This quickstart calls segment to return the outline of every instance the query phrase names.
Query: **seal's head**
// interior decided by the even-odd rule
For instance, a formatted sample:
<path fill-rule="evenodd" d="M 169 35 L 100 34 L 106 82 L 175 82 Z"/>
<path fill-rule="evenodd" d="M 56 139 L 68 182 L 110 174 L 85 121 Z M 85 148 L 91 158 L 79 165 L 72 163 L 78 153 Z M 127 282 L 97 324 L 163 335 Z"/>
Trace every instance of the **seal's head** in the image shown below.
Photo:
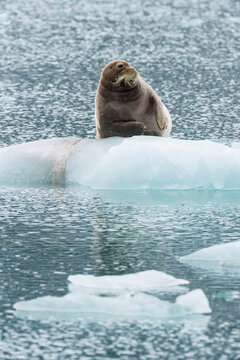
<path fill-rule="evenodd" d="M 109 88 L 110 86 L 112 90 L 117 91 L 122 91 L 134 88 L 137 84 L 138 78 L 139 77 L 138 73 L 135 68 L 134 68 L 129 64 L 125 61 L 121 60 L 117 60 L 111 62 L 105 66 L 102 72 L 101 79 L 105 86 Z"/>

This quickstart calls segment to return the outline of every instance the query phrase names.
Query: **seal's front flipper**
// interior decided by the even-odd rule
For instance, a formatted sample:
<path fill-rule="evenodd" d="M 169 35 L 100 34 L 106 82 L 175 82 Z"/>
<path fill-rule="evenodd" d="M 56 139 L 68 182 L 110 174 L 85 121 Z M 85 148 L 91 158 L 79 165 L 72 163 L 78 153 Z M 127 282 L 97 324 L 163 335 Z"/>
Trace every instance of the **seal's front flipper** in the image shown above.
<path fill-rule="evenodd" d="M 169 112 L 165 105 L 162 102 L 158 103 L 160 102 L 156 103 L 155 112 L 156 110 L 156 119 L 158 126 L 161 131 L 161 136 L 165 137 L 169 136 L 171 131 L 172 125 L 172 120 Z"/>
<path fill-rule="evenodd" d="M 110 137 L 115 136 L 126 137 L 130 137 L 136 135 L 143 135 L 144 131 L 144 124 L 140 122 L 129 120 L 131 121 L 114 121 L 109 127 L 105 132 L 103 137 Z"/>

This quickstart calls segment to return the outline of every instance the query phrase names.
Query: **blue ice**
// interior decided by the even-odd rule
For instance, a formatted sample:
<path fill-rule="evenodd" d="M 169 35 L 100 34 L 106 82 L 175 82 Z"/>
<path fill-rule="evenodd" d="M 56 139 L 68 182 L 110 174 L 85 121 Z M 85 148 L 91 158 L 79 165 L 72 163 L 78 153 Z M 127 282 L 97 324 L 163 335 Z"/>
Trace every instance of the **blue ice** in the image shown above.
<path fill-rule="evenodd" d="M 144 189 L 163 190 L 174 189 L 178 190 L 189 189 L 199 189 L 240 190 L 240 149 L 237 143 L 233 147 L 207 140 L 200 141 L 184 140 L 146 136 L 137 136 L 129 138 L 86 139 L 68 138 L 57 138 L 16 145 L 0 149 L 0 183 L 5 185 L 52 184 L 81 185 L 100 190 L 139 190 Z"/>

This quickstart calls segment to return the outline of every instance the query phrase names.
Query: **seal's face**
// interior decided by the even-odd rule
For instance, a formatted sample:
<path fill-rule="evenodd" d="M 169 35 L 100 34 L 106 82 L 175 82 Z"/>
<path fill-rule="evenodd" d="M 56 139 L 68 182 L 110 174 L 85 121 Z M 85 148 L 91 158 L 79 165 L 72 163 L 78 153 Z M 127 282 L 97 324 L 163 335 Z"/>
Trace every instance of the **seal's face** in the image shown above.
<path fill-rule="evenodd" d="M 110 83 L 111 83 L 112 88 L 113 87 L 117 90 L 121 91 L 125 89 L 130 89 L 135 87 L 137 83 L 138 77 L 138 72 L 131 66 L 127 62 L 119 60 L 107 64 L 103 70 L 102 74 L 102 78 L 106 81 Z"/>

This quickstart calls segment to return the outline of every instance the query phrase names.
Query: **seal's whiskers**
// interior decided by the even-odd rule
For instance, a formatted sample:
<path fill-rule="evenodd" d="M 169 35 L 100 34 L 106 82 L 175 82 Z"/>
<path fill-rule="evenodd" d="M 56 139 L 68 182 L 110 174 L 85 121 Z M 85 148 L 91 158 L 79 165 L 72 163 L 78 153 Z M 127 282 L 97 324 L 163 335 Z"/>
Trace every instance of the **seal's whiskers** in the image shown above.
<path fill-rule="evenodd" d="M 119 75 L 116 81 L 116 85 L 120 86 L 120 85 L 123 80 L 126 84 L 126 85 L 131 86 L 135 85 L 137 82 L 138 75 L 134 72 L 128 72 Z"/>

